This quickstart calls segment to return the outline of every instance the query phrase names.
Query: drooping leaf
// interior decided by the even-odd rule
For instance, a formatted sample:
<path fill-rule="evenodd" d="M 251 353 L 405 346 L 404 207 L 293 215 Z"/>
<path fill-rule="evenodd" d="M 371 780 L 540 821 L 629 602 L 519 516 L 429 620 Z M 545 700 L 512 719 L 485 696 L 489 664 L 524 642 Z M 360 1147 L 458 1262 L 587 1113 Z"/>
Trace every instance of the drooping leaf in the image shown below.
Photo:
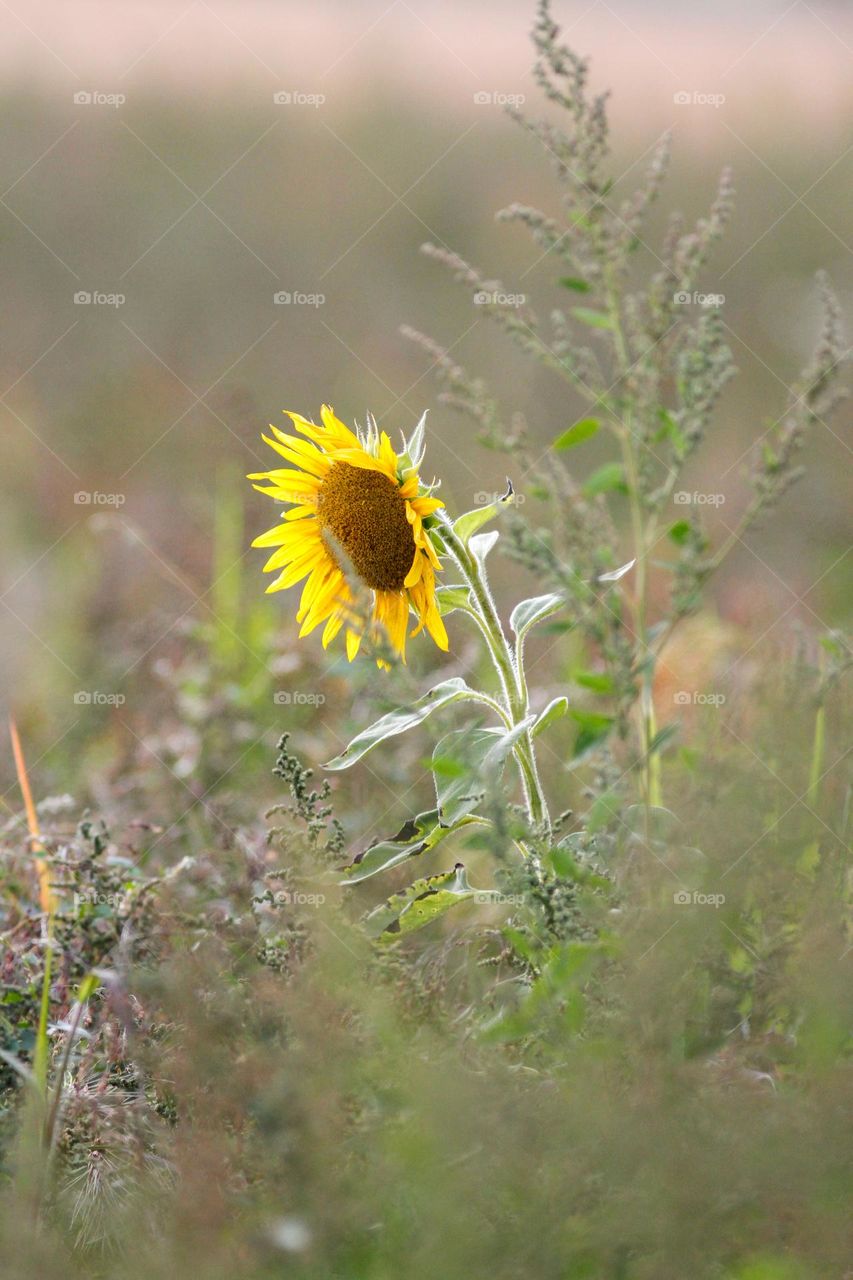
<path fill-rule="evenodd" d="M 407 710 L 388 713 L 355 737 L 341 754 L 329 761 L 324 767 L 329 770 L 340 770 L 350 767 L 381 742 L 388 738 L 398 735 L 420 724 L 440 708 L 460 700 L 477 697 L 461 677 L 453 677 L 435 686 Z"/>
<path fill-rule="evenodd" d="M 365 921 L 365 928 L 370 936 L 383 943 L 392 943 L 404 936 L 433 922 L 453 906 L 474 896 L 474 891 L 468 882 L 464 865 L 458 862 L 451 871 L 419 879 L 370 912 Z"/>
<path fill-rule="evenodd" d="M 386 840 L 378 841 L 358 855 L 344 870 L 346 884 L 356 884 L 412 858 L 418 857 L 433 850 L 448 836 L 473 820 L 466 817 L 456 824 L 447 825 L 440 823 L 438 809 L 433 809 L 408 820 L 396 835 Z"/>
<path fill-rule="evenodd" d="M 519 640 L 523 640 L 530 629 L 535 625 L 557 612 L 565 603 L 563 596 L 554 592 L 540 596 L 530 598 L 521 602 L 513 609 L 510 619 L 510 627 Z"/>
<path fill-rule="evenodd" d="M 569 708 L 569 702 L 567 697 L 561 696 L 552 700 L 548 705 L 539 715 L 535 721 L 531 731 L 535 737 L 552 723 L 566 714 Z"/>
<path fill-rule="evenodd" d="M 559 451 L 564 451 L 572 448 L 595 436 L 598 432 L 601 425 L 600 420 L 591 417 L 587 417 L 575 423 L 553 441 L 552 448 Z"/>

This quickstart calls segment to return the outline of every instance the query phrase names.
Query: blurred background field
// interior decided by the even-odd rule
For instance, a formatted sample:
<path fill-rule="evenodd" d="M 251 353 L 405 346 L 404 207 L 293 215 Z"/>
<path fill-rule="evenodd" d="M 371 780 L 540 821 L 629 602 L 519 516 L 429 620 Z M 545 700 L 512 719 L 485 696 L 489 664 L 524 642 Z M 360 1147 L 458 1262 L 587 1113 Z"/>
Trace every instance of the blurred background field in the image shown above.
<path fill-rule="evenodd" d="M 399 336 L 405 322 L 435 335 L 525 414 L 543 451 L 582 408 L 554 377 L 530 371 L 418 248 L 425 239 L 452 247 L 545 313 L 558 302 L 554 268 L 516 227 L 495 225 L 493 213 L 515 199 L 554 210 L 553 182 L 539 151 L 494 100 L 524 94 L 528 113 L 541 107 L 530 74 L 530 4 L 355 3 L 307 6 L 198 0 L 194 3 L 48 4 L 2 7 L 2 397 L 0 637 L 4 709 L 17 712 L 39 795 L 69 789 L 100 802 L 133 784 L 135 766 L 154 767 L 187 803 L 210 788 L 264 775 L 280 729 L 300 725 L 306 750 L 322 760 L 339 746 L 343 712 L 359 719 L 339 656 L 322 654 L 317 638 L 298 647 L 287 599 L 262 596 L 261 558 L 247 543 L 271 518 L 242 477 L 267 462 L 259 433 L 287 407 L 314 415 L 325 400 L 347 419 L 371 410 L 392 433 L 432 408 L 428 463 L 456 511 L 503 485 L 503 460 L 478 448 L 469 426 L 439 406 L 425 355 Z M 733 525 L 747 495 L 740 473 L 748 448 L 783 412 L 786 390 L 813 346 L 819 321 L 813 273 L 826 267 L 850 315 L 851 14 L 841 3 L 674 4 L 601 0 L 556 7 L 570 42 L 592 58 L 593 85 L 612 88 L 613 164 L 618 196 L 629 194 L 662 130 L 673 127 L 675 160 L 661 205 L 695 217 L 708 207 L 723 163 L 735 166 L 737 218 L 704 278 L 707 291 L 725 294 L 723 316 L 741 375 L 727 390 L 715 431 L 694 466 L 695 488 L 726 495 L 707 518 L 718 536 Z M 769 661 L 798 621 L 823 631 L 849 614 L 850 433 L 844 413 L 807 442 L 807 474 L 769 523 L 738 547 L 714 587 L 713 604 L 752 664 Z M 327 696 L 326 711 L 273 702 L 273 692 L 299 686 Z M 544 686 L 565 676 L 546 645 L 531 676 Z M 653 267 L 663 216 L 653 216 L 637 268 Z M 194 645 L 212 642 L 218 668 L 194 665 Z M 676 93 L 724 96 L 720 105 L 675 103 Z M 577 463 L 582 475 L 603 461 L 595 441 Z M 14 782 L 5 753 L 0 771 L 4 793 Z M 504 566 L 502 587 L 516 586 L 517 570 Z M 124 299 L 75 303 L 79 293 Z M 276 293 L 315 299 L 276 304 Z M 467 660 L 459 627 L 456 664 Z"/>
<path fill-rule="evenodd" d="M 735 547 L 694 612 L 685 546 L 664 487 L 651 566 L 648 614 L 636 569 L 599 591 L 601 565 L 625 565 L 635 543 L 619 487 L 603 535 L 594 503 L 547 507 L 516 459 L 480 446 L 471 423 L 441 404 L 429 356 L 400 333 L 406 324 L 432 335 L 525 421 L 540 455 L 588 409 L 552 373 L 527 359 L 419 246 L 449 246 L 544 317 L 567 300 L 558 266 L 495 212 L 516 200 L 558 214 L 556 188 L 541 149 L 501 108 L 542 109 L 530 70 L 533 0 L 352 2 L 0 0 L 0 254 L 5 304 L 0 310 L 0 713 L 16 717 L 38 814 L 27 814 L 10 751 L 0 751 L 0 1252 L 11 1277 L 235 1280 L 488 1276 L 495 1280 L 849 1280 L 850 931 L 845 909 L 851 804 L 841 630 L 850 619 L 850 407 L 814 426 L 801 455 L 806 474 Z M 448 654 L 415 640 L 408 665 L 385 673 L 296 636 L 294 596 L 264 596 L 263 554 L 248 545 L 276 516 L 244 474 L 275 464 L 259 435 L 287 407 L 315 417 L 325 400 L 349 421 L 371 411 L 394 438 L 430 409 L 426 471 L 456 515 L 503 491 L 507 466 L 533 527 L 587 515 L 597 557 L 580 561 L 585 592 L 530 637 L 525 654 L 533 711 L 566 694 L 571 711 L 536 741 L 557 828 L 543 860 L 516 858 L 511 785 L 491 776 L 483 804 L 490 823 L 344 889 L 340 864 L 436 804 L 429 752 L 454 719 L 393 739 L 318 793 L 318 766 L 381 713 L 424 691 L 430 669 L 498 693 L 477 637 L 452 614 Z M 701 293 L 723 295 L 720 316 L 739 369 L 682 484 L 698 494 L 713 548 L 722 544 L 748 504 L 751 448 L 776 425 L 822 325 L 814 273 L 825 267 L 849 320 L 853 20 L 847 4 L 816 1 L 555 0 L 554 15 L 611 99 L 613 202 L 632 194 L 664 129 L 674 131 L 673 170 L 632 259 L 638 281 L 654 271 L 668 212 L 681 207 L 689 227 L 710 208 L 724 163 L 734 166 L 737 215 L 701 279 Z M 395 946 L 369 944 L 361 913 L 417 876 L 444 871 L 460 856 L 475 886 L 499 885 Z M 518 555 L 511 513 L 490 563 L 501 610 L 556 584 Z M 685 614 L 641 690 L 653 622 L 666 615 L 673 580 Z M 566 457 L 582 481 L 612 457 L 602 432 Z M 628 699 L 643 737 L 598 712 Z M 597 719 L 608 735 L 579 761 L 582 737 Z M 698 361 L 681 402 L 712 385 Z"/>

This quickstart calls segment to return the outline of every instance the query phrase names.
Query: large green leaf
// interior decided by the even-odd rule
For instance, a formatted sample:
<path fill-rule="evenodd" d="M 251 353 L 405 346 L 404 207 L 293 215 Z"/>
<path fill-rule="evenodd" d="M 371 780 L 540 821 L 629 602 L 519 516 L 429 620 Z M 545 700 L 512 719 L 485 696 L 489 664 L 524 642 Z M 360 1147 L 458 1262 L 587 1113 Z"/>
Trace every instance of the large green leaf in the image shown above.
<path fill-rule="evenodd" d="M 553 593 L 531 598 L 521 602 L 514 608 L 510 618 L 510 625 L 519 640 L 523 640 L 528 631 L 539 622 L 547 618 L 559 610 L 565 603 L 563 596 Z"/>
<path fill-rule="evenodd" d="M 440 823 L 438 809 L 433 809 L 408 820 L 396 835 L 386 840 L 377 842 L 360 854 L 344 870 L 346 884 L 356 884 L 405 861 L 431 851 L 457 829 L 475 820 L 466 817 L 456 824 L 447 825 Z"/>
<path fill-rule="evenodd" d="M 388 738 L 398 735 L 420 724 L 440 708 L 456 701 L 477 697 L 461 677 L 454 677 L 435 686 L 407 710 L 388 713 L 355 737 L 341 754 L 329 761 L 324 767 L 329 770 L 340 770 L 350 767 L 381 742 Z"/>
<path fill-rule="evenodd" d="M 458 862 L 451 871 L 420 879 L 392 897 L 369 913 L 365 920 L 365 927 L 370 937 L 384 943 L 390 943 L 435 921 L 454 905 L 472 898 L 475 892 L 469 884 L 464 865 Z"/>

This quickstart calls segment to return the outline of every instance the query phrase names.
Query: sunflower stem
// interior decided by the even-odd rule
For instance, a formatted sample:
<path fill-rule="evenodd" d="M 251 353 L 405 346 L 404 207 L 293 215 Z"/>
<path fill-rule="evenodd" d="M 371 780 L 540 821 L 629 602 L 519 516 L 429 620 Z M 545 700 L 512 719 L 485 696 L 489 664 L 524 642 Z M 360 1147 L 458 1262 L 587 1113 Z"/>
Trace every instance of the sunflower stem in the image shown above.
<path fill-rule="evenodd" d="M 494 602 L 484 567 L 470 552 L 464 541 L 457 535 L 449 518 L 442 511 L 437 517 L 443 542 L 459 569 L 470 591 L 471 612 L 484 638 L 499 681 L 510 727 L 515 727 L 523 721 L 529 712 L 527 683 L 523 669 L 523 655 L 517 655 L 508 640 Z M 538 772 L 532 734 L 528 728 L 517 741 L 513 753 L 519 768 L 528 816 L 534 828 L 550 833 L 550 814 Z"/>

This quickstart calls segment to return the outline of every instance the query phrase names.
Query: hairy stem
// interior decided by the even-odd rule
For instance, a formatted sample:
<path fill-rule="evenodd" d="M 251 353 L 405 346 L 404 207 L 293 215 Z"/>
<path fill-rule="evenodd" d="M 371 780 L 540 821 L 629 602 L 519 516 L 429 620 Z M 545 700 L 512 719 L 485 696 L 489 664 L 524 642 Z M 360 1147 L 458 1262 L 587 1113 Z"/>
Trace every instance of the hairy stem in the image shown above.
<path fill-rule="evenodd" d="M 471 554 L 465 544 L 453 530 L 452 522 L 443 513 L 439 517 L 442 540 L 456 563 L 470 591 L 471 612 L 483 636 L 498 677 L 510 727 L 520 724 L 529 713 L 527 686 L 522 665 L 510 645 L 497 612 L 484 569 Z M 547 803 L 538 773 L 532 735 L 528 729 L 519 739 L 514 748 L 514 755 L 520 772 L 528 815 L 534 827 L 550 831 L 550 818 Z"/>

